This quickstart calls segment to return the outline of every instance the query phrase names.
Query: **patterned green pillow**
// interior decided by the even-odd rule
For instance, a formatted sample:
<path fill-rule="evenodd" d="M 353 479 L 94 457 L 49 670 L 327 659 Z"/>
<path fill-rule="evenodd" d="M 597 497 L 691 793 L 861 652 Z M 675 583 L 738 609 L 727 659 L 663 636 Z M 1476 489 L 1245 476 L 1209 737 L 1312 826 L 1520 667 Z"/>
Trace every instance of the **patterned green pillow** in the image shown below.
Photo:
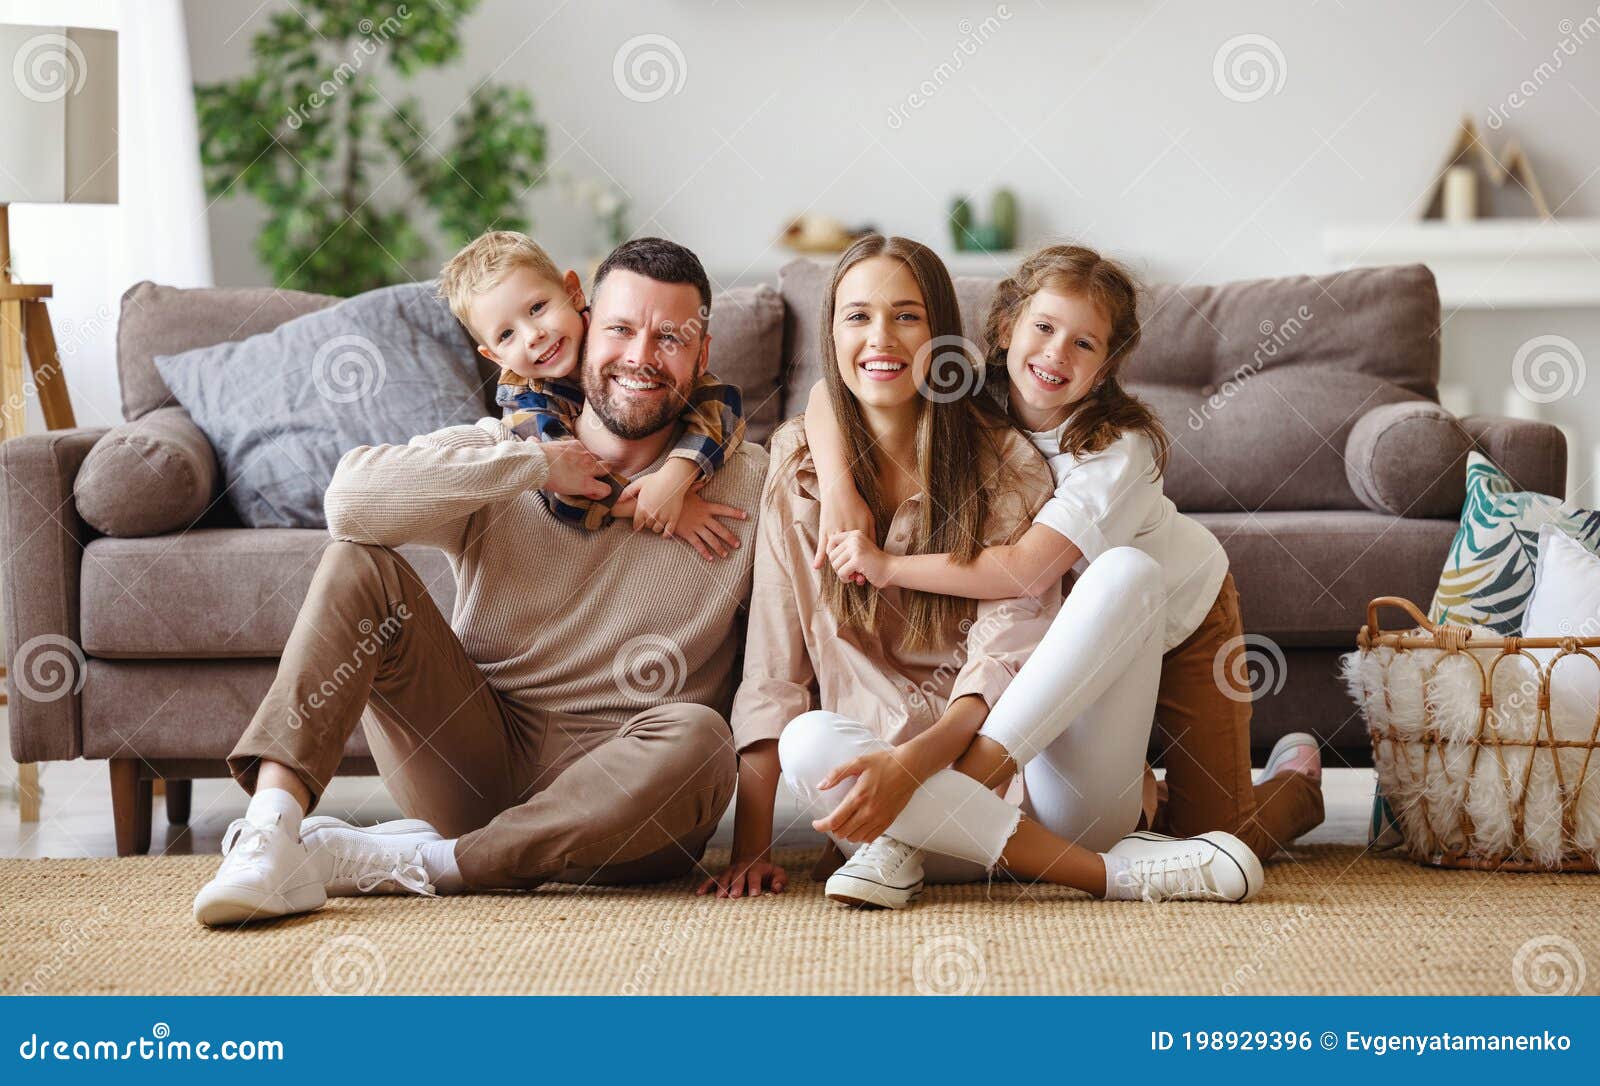
<path fill-rule="evenodd" d="M 1600 554 L 1600 512 L 1579 509 L 1550 496 L 1517 490 L 1512 480 L 1486 457 L 1472 451 L 1468 456 L 1466 494 L 1459 530 L 1453 541 L 1429 615 L 1434 623 L 1487 626 L 1502 635 L 1520 635 L 1523 617 L 1534 583 L 1540 526 L 1553 523 L 1590 550 Z"/>

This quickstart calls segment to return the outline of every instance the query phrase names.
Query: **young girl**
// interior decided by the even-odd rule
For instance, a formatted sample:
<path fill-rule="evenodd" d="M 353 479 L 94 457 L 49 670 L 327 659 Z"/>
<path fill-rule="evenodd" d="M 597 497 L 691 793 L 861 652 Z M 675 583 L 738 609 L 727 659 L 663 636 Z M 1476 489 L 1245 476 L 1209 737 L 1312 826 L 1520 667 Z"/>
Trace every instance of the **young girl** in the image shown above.
<path fill-rule="evenodd" d="M 1240 836 L 1263 860 L 1323 820 L 1317 741 L 1305 732 L 1286 736 L 1275 746 L 1261 784 L 1252 786 L 1249 761 L 1250 701 L 1216 677 L 1230 675 L 1244 644 L 1237 594 L 1222 546 L 1201 524 L 1179 513 L 1160 487 L 1169 441 L 1154 413 L 1120 386 L 1118 373 L 1140 339 L 1137 287 L 1125 269 L 1083 246 L 1052 246 L 1035 253 L 998 287 L 986 323 L 988 377 L 1002 386 L 1013 419 L 1051 463 L 1058 489 L 1017 543 L 986 549 L 968 564 L 940 554 L 889 554 L 876 544 L 870 513 L 850 486 L 836 426 L 814 390 L 806 421 L 808 439 L 820 474 L 834 482 L 823 489 L 822 535 L 815 561 L 829 560 L 839 578 L 983 599 L 1029 596 L 1057 583 L 1068 570 L 1083 571 L 1110 549 L 1132 545 L 1161 566 L 1168 604 L 1156 715 L 1166 732 L 1167 799 L 1153 825 L 1181 836 L 1219 828 Z"/>
<path fill-rule="evenodd" d="M 849 903 L 896 907 L 910 903 L 927 878 L 973 879 L 998 866 L 1019 879 L 1067 884 L 1097 896 L 1245 900 L 1261 887 L 1261 867 L 1244 843 L 1223 832 L 1195 840 L 1120 839 L 1135 827 L 1159 667 L 1165 598 L 1155 562 L 1131 547 L 1113 548 L 1083 576 L 1058 621 L 1059 578 L 1028 598 L 971 602 L 934 591 L 866 586 L 817 571 L 821 481 L 797 419 L 775 432 L 756 548 L 744 673 L 730 719 L 740 762 L 732 861 L 699 890 L 735 898 L 783 889 L 788 876 L 771 861 L 774 798 L 780 771 L 820 828 L 854 857 L 829 883 L 829 895 Z M 841 256 L 822 301 L 822 358 L 837 453 L 893 552 L 954 553 L 970 561 L 984 548 L 1017 540 L 1052 491 L 1047 465 L 997 409 L 970 398 L 942 401 L 922 396 L 932 345 L 961 335 L 959 312 L 949 275 L 932 251 L 906 239 L 869 236 Z M 1025 788 L 1013 803 L 992 790 L 1010 779 L 1002 756 L 1024 765 Z M 1036 727 L 1041 706 L 1075 724 L 1053 740 Z M 1030 680 L 1022 664 L 1030 655 L 1060 657 L 1059 666 Z M 1037 647 L 1055 622 L 1076 644 Z M 1141 618 L 1125 625 L 1112 604 L 1136 601 Z"/>

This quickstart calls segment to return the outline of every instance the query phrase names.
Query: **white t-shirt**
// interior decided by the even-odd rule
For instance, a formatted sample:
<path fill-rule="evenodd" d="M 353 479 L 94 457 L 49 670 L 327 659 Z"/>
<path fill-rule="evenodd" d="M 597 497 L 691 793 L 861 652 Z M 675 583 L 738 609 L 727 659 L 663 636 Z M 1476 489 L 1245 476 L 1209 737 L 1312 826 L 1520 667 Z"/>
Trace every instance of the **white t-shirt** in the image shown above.
<path fill-rule="evenodd" d="M 1034 519 L 1066 537 L 1084 553 L 1073 569 L 1079 573 L 1104 552 L 1117 546 L 1133 546 L 1152 556 L 1164 569 L 1168 603 L 1167 628 L 1164 651 L 1169 651 L 1193 633 L 1213 606 L 1229 567 L 1226 554 L 1214 535 L 1199 523 L 1177 511 L 1154 471 L 1154 446 L 1142 432 L 1127 432 L 1104 450 L 1078 458 L 1060 450 L 1057 431 L 1030 433 L 1033 443 L 1048 460 L 1056 480 L 1056 492 Z"/>

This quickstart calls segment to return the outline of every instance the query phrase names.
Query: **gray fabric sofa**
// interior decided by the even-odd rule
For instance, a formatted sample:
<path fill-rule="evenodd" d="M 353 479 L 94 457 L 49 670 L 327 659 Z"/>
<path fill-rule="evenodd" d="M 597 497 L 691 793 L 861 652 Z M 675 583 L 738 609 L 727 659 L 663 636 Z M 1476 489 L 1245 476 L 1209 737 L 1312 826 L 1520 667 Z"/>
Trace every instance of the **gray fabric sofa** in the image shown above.
<path fill-rule="evenodd" d="M 1259 756 L 1286 730 L 1312 730 L 1327 743 L 1329 763 L 1371 764 L 1365 732 L 1337 678 L 1337 656 L 1351 647 L 1371 597 L 1392 594 L 1429 602 L 1463 501 L 1465 452 L 1479 448 L 1527 489 L 1561 494 L 1567 453 L 1554 426 L 1505 418 L 1452 419 L 1437 404 L 1439 303 L 1430 271 L 1414 266 L 1211 286 L 1153 287 L 1145 307 L 1146 337 L 1128 367 L 1129 385 L 1158 408 L 1175 440 L 1167 492 L 1221 538 L 1239 586 L 1247 631 L 1263 640 L 1253 743 Z M 5 533 L 4 622 L 13 665 L 9 676 L 11 745 L 19 762 L 98 758 L 109 762 L 119 853 L 143 852 L 149 844 L 151 781 L 165 778 L 170 818 L 185 820 L 191 779 L 225 775 L 224 758 L 264 694 L 328 534 L 316 529 L 246 530 L 231 515 L 208 444 L 160 381 L 152 357 L 259 333 L 336 299 L 272 290 L 180 290 L 143 283 L 125 294 L 117 338 L 125 424 L 21 436 L 0 446 L 0 523 Z M 818 307 L 829 269 L 802 259 L 785 268 L 777 286 L 726 291 L 713 302 L 713 368 L 744 388 L 752 440 L 763 440 L 781 418 L 800 410 L 817 370 Z M 442 553 L 404 547 L 448 614 L 455 588 Z M 993 281 L 957 281 L 969 334 L 976 339 Z M 18 681 L 42 651 L 67 664 L 67 681 Z M 351 739 L 341 772 L 375 772 L 360 730 Z M 484 372 L 484 414 L 493 414 L 492 373 Z"/>

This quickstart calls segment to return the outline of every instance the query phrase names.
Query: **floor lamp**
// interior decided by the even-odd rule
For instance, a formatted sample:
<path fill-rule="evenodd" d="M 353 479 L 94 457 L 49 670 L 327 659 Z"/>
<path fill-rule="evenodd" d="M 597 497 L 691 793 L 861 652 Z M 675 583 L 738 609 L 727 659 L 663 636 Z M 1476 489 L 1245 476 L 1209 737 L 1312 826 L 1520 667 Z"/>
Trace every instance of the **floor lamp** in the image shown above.
<path fill-rule="evenodd" d="M 116 203 L 118 196 L 117 40 L 115 31 L 94 29 L 0 24 L 0 61 L 13 76 L 0 82 L 0 441 L 23 432 L 29 396 L 36 394 L 46 429 L 73 428 L 75 420 L 46 307 L 52 286 L 17 282 L 12 263 L 10 205 L 14 203 Z M 18 766 L 18 790 L 22 821 L 38 820 L 40 799 L 37 765 Z M 0 704 L 8 704 L 13 682 L 5 667 L 0 667 L 7 680 Z"/>

